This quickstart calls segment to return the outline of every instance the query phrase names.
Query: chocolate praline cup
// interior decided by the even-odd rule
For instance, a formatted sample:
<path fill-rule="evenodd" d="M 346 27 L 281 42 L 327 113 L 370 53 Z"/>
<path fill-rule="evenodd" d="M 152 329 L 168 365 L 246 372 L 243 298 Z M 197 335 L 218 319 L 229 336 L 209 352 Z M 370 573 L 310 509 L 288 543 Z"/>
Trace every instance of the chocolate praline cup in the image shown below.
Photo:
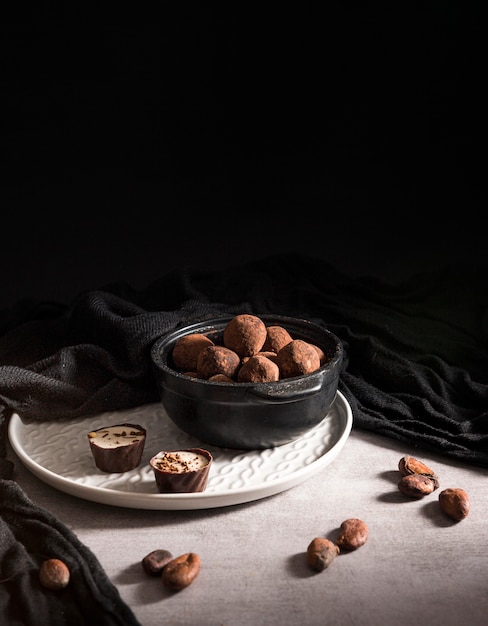
<path fill-rule="evenodd" d="M 150 465 L 153 470 L 159 493 L 193 493 L 205 491 L 213 458 L 209 451 L 201 448 L 188 448 L 176 450 L 160 451 L 150 459 Z M 182 456 L 186 458 L 181 461 Z M 201 463 L 205 463 L 197 467 Z"/>
<path fill-rule="evenodd" d="M 103 427 L 92 431 L 87 434 L 90 447 L 96 466 L 102 471 L 108 473 L 122 473 L 134 469 L 140 465 L 146 441 L 146 429 L 137 424 L 125 423 Z"/>

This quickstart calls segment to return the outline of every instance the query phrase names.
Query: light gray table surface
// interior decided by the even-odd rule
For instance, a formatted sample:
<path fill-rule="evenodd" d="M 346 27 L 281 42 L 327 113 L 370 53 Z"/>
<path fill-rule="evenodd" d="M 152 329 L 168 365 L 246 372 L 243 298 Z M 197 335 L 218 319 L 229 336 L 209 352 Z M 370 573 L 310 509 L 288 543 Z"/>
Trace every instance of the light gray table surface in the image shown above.
<path fill-rule="evenodd" d="M 319 472 L 298 485 L 277 494 L 248 503 L 203 510 L 137 510 L 93 502 L 69 495 L 44 483 L 24 467 L 11 448 L 8 455 L 15 463 L 15 479 L 35 503 L 49 510 L 64 522 L 94 553 L 142 625 L 207 626 L 370 625 L 426 626 L 483 625 L 488 624 L 488 509 L 487 486 L 488 469 L 463 464 L 439 454 L 427 453 L 374 433 L 354 429 L 337 457 Z M 151 578 L 142 571 L 141 558 L 155 548 L 166 548 L 176 555 L 191 551 L 199 553 L 202 564 L 200 574 L 193 584 L 178 593 L 165 591 L 159 578 Z M 370 528 L 367 542 L 356 551 L 338 555 L 327 570 L 316 574 L 307 566 L 305 554 L 309 542 L 316 536 L 334 537 L 341 522 L 350 517 L 362 518 Z M 398 490 L 398 460 L 407 453 L 427 463 L 439 475 L 441 489 L 418 501 L 405 498 Z M 469 516 L 460 522 L 453 522 L 440 511 L 437 493 L 445 487 L 461 487 L 468 492 L 472 504 Z"/>

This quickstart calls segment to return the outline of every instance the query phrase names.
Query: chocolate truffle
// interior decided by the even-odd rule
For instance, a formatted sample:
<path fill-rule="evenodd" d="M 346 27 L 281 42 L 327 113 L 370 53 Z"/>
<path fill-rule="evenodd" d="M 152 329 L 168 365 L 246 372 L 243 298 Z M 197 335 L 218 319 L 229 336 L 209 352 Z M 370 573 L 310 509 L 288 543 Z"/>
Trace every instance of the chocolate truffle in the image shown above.
<path fill-rule="evenodd" d="M 320 364 L 320 365 L 324 365 L 327 361 L 328 359 L 326 354 L 322 348 L 314 344 L 311 344 L 317 352 L 319 356 Z"/>
<path fill-rule="evenodd" d="M 150 465 L 153 470 L 159 493 L 196 492 L 202 492 L 206 489 L 209 473 L 213 458 L 210 452 L 201 448 L 190 448 L 181 450 L 161 451 L 150 459 Z"/>
<path fill-rule="evenodd" d="M 197 374 L 206 380 L 217 374 L 222 374 L 232 379 L 240 365 L 240 360 L 238 355 L 233 351 L 227 347 L 214 345 L 204 348 L 199 354 L 197 362 Z"/>
<path fill-rule="evenodd" d="M 215 374 L 208 379 L 208 381 L 212 382 L 229 383 L 234 383 L 235 381 L 231 378 L 223 374 Z"/>
<path fill-rule="evenodd" d="M 139 466 L 143 452 L 146 438 L 146 430 L 138 424 L 125 423 L 103 427 L 92 431 L 87 435 L 93 457 L 96 465 L 101 471 L 109 473 L 120 473 L 132 470 Z"/>
<path fill-rule="evenodd" d="M 229 321 L 224 329 L 223 340 L 224 345 L 234 351 L 241 357 L 252 356 L 261 350 L 266 339 L 267 333 L 265 323 L 259 317 L 249 314 L 241 314 L 236 316 Z"/>
<path fill-rule="evenodd" d="M 275 352 L 271 351 L 261 351 L 254 355 L 252 356 L 262 356 L 266 357 L 271 360 L 271 361 L 276 362 L 276 358 L 277 354 Z M 247 362 L 251 357 L 245 357 L 241 359 L 241 365 Z"/>
<path fill-rule="evenodd" d="M 308 374 L 320 368 L 320 357 L 313 345 L 303 340 L 295 339 L 283 347 L 277 354 L 277 362 L 282 378 L 288 378 Z"/>
<path fill-rule="evenodd" d="M 172 351 L 172 356 L 175 367 L 183 372 L 196 371 L 197 361 L 198 356 L 202 349 L 210 345 L 214 345 L 213 341 L 206 335 L 199 333 L 194 333 L 182 337 L 177 340 Z"/>
<path fill-rule="evenodd" d="M 267 327 L 267 336 L 264 344 L 262 350 L 265 351 L 271 351 L 277 354 L 285 345 L 292 341 L 292 337 L 288 331 L 284 327 L 277 325 L 272 325 Z"/>
<path fill-rule="evenodd" d="M 277 364 L 265 356 L 259 354 L 249 358 L 241 367 L 238 373 L 238 382 L 274 382 L 279 380 L 280 372 Z"/>

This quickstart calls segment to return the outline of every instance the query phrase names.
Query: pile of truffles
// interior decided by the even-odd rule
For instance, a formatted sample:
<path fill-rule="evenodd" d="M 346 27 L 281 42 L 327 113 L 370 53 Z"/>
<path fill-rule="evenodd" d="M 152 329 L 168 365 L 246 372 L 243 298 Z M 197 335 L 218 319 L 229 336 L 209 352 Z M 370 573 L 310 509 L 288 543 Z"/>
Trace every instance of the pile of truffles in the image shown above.
<path fill-rule="evenodd" d="M 199 333 L 190 334 L 177 339 L 172 352 L 172 357 L 175 368 L 180 372 L 196 378 L 212 381 L 233 383 L 237 382 L 246 383 L 272 382 L 311 373 L 320 368 L 328 359 L 320 347 L 300 339 L 294 339 L 285 327 L 277 325 L 267 326 L 261 318 L 251 314 L 241 314 L 232 318 L 225 327 L 223 333 L 223 345 L 217 345 L 209 336 Z"/>

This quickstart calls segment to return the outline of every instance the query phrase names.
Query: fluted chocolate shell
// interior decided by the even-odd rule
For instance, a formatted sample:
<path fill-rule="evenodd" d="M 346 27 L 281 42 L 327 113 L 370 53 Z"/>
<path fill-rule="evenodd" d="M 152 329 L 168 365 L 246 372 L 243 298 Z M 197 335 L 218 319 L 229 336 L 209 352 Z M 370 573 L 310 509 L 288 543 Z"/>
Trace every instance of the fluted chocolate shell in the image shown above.
<path fill-rule="evenodd" d="M 132 470 L 140 465 L 146 439 L 146 430 L 138 424 L 124 423 L 104 427 L 88 432 L 89 445 L 96 465 L 101 471 L 108 473 L 120 473 Z"/>
<path fill-rule="evenodd" d="M 189 448 L 180 450 L 160 451 L 150 459 L 150 464 L 153 470 L 159 493 L 188 493 L 205 491 L 213 458 L 209 451 L 201 448 Z"/>

